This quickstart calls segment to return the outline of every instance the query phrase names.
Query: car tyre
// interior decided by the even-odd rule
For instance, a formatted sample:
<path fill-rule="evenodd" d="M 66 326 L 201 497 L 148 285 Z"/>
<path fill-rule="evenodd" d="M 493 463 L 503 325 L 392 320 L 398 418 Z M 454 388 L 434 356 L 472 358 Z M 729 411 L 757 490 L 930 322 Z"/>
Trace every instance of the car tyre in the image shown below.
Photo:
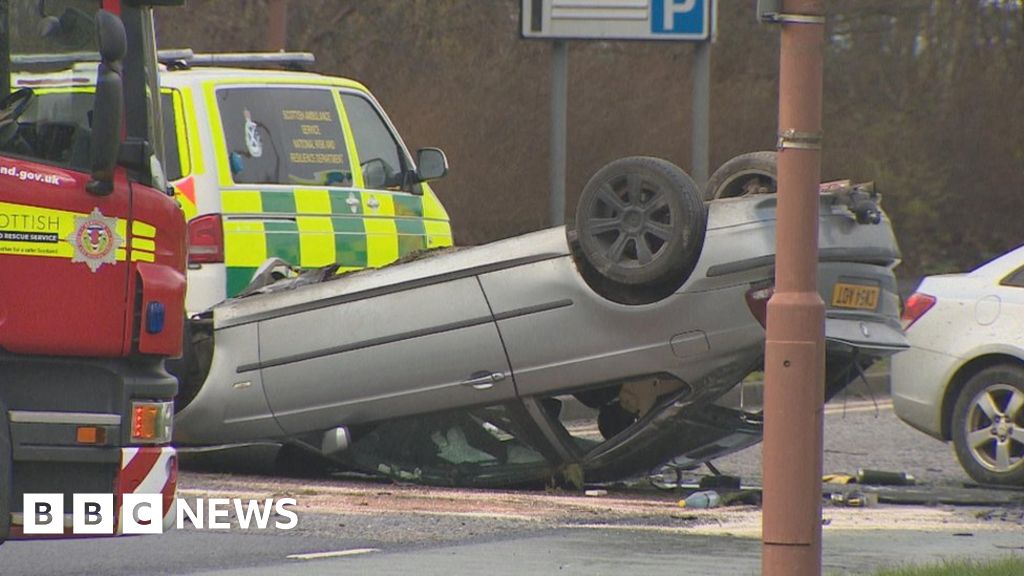
<path fill-rule="evenodd" d="M 693 271 L 701 252 L 706 228 L 706 211 L 696 184 L 683 170 L 665 160 L 649 157 L 628 157 L 611 162 L 596 173 L 583 189 L 573 220 L 566 229 L 577 266 L 588 283 L 602 296 L 624 304 L 639 304 L 657 301 L 678 289 Z"/>
<path fill-rule="evenodd" d="M 976 481 L 983 484 L 1024 486 L 1024 368 L 1014 365 L 997 365 L 983 370 L 970 378 L 959 394 L 952 415 L 952 439 L 957 457 L 965 471 Z"/>
<path fill-rule="evenodd" d="M 772 151 L 759 151 L 736 156 L 719 167 L 709 179 L 704 191 L 704 200 L 708 201 L 718 199 L 739 197 L 754 194 L 766 194 L 775 193 L 777 189 L 777 153 Z"/>

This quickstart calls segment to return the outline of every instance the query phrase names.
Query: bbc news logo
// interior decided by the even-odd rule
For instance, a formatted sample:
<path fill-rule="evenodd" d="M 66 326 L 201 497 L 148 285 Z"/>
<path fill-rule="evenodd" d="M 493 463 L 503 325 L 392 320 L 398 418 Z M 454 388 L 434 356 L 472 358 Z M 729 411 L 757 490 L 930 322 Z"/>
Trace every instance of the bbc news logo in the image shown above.
<path fill-rule="evenodd" d="M 192 505 L 188 500 L 177 498 L 172 503 L 176 529 L 183 529 L 186 518 L 196 529 L 227 530 L 236 526 L 241 529 L 265 529 L 292 530 L 298 525 L 298 516 L 291 508 L 297 504 L 294 498 L 247 500 L 235 498 L 197 498 Z M 127 493 L 122 496 L 120 530 L 115 532 L 116 505 L 113 494 L 73 494 L 71 515 L 73 535 L 159 534 L 164 531 L 165 512 L 162 494 L 143 494 Z M 66 533 L 65 522 L 64 495 L 52 493 L 24 494 L 23 503 L 23 530 L 26 535 L 59 535 Z M 231 521 L 233 511 L 235 523 Z"/>

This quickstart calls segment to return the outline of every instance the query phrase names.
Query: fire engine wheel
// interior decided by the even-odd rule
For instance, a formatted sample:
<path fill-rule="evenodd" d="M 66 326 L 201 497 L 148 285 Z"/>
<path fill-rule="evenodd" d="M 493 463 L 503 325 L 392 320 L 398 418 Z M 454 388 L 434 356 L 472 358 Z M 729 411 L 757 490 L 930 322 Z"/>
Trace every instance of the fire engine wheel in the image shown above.
<path fill-rule="evenodd" d="M 704 191 L 704 200 L 708 201 L 717 199 L 739 197 L 754 194 L 766 194 L 775 193 L 777 189 L 777 153 L 772 151 L 760 151 L 745 154 L 732 158 L 717 169 L 709 179 Z"/>
<path fill-rule="evenodd" d="M 0 400 L 0 545 L 6 540 L 9 534 L 11 519 L 12 483 L 13 477 L 12 470 L 13 466 L 12 449 L 8 412 L 5 405 Z"/>
<path fill-rule="evenodd" d="M 577 267 L 589 285 L 605 298 L 625 304 L 642 304 L 657 301 L 678 289 L 692 272 L 700 255 L 706 228 L 706 211 L 696 184 L 683 170 L 665 160 L 649 157 L 628 157 L 611 162 L 596 173 L 583 189 L 574 217 L 567 227 L 569 241 Z"/>
<path fill-rule="evenodd" d="M 29 88 L 23 88 L 10 94 L 2 100 L 0 100 L 0 146 L 5 145 L 16 136 L 18 125 L 17 121 L 27 108 L 34 96 L 33 90 Z"/>

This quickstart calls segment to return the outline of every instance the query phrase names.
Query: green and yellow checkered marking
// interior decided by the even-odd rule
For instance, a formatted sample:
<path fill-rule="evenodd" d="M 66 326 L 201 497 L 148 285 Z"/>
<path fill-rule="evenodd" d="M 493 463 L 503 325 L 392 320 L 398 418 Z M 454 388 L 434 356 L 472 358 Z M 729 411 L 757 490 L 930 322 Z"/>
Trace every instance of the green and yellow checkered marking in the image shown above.
<path fill-rule="evenodd" d="M 222 191 L 228 296 L 233 296 L 247 285 L 256 269 L 266 258 L 277 257 L 303 268 L 314 268 L 337 263 L 340 271 L 384 266 L 409 253 L 424 249 L 452 245 L 451 230 L 446 213 L 434 197 L 382 192 L 362 192 L 351 189 L 310 189 L 277 187 L 264 189 L 235 189 Z M 431 212 L 434 218 L 424 216 Z"/>

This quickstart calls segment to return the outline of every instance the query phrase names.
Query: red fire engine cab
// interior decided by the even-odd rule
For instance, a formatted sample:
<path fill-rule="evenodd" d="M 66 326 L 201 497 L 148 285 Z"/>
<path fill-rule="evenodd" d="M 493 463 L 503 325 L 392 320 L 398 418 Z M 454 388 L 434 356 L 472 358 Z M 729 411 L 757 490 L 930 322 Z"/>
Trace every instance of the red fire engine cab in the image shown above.
<path fill-rule="evenodd" d="M 161 167 L 161 130 L 152 5 L 181 4 L 181 0 L 16 0 L 0 3 L 0 278 L 0 539 L 25 536 L 25 495 L 62 494 L 64 534 L 71 534 L 76 494 L 111 494 L 119 518 L 124 495 L 132 493 L 162 494 L 165 526 L 173 517 L 177 464 L 174 449 L 170 447 L 172 402 L 178 384 L 164 369 L 164 359 L 180 354 L 185 283 L 185 228 L 181 210 L 169 193 Z M 111 532 L 121 532 L 118 517 Z"/>

